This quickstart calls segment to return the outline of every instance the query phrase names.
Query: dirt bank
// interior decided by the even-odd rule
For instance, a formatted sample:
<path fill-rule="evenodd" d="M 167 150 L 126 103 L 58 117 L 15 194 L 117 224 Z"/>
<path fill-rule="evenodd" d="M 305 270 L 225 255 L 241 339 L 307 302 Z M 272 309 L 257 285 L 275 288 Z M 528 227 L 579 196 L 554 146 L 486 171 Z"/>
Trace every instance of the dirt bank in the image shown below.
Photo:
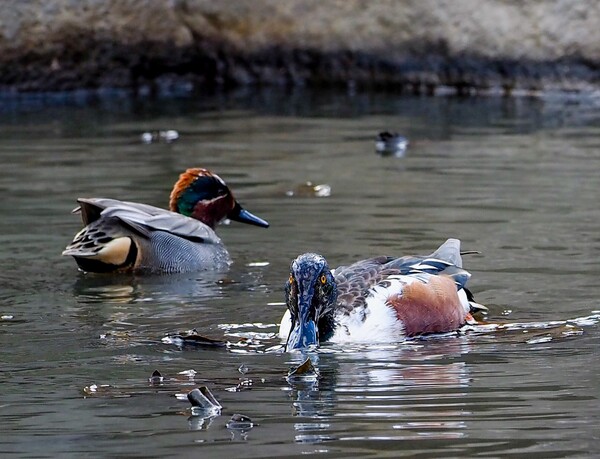
<path fill-rule="evenodd" d="M 594 0 L 559 0 L 551 2 L 534 0 L 371 0 L 285 0 L 219 1 L 205 0 L 4 0 L 0 20 L 0 91 L 32 91 L 113 88 L 153 91 L 186 90 L 244 85 L 284 85 L 378 87 L 421 93 L 457 92 L 462 93 L 554 90 L 577 91 L 597 90 L 600 84 L 600 3 Z"/>

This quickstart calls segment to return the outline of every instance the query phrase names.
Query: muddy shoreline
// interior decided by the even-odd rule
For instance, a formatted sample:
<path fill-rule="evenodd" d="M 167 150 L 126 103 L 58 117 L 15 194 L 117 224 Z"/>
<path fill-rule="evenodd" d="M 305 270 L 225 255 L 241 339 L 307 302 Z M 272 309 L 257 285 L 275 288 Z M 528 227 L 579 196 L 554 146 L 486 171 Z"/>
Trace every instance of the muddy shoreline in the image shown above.
<path fill-rule="evenodd" d="M 587 92 L 600 90 L 600 42 L 595 20 L 600 20 L 600 7 L 594 2 L 557 1 L 552 9 L 537 1 L 454 0 L 393 2 L 384 0 L 365 3 L 354 0 L 331 2 L 257 0 L 253 2 L 160 1 L 134 0 L 127 2 L 83 0 L 21 1 L 7 0 L 4 18 L 0 20 L 0 94 L 58 91 L 120 89 L 137 93 L 201 92 L 207 90 L 259 86 L 382 89 L 413 94 L 535 94 L 548 91 Z"/>
<path fill-rule="evenodd" d="M 357 89 L 382 89 L 417 94 L 455 93 L 460 95 L 498 93 L 509 95 L 515 91 L 534 94 L 545 90 L 572 91 L 588 91 L 600 89 L 600 69 L 595 65 L 582 59 L 567 58 L 549 62 L 536 62 L 523 60 L 493 59 L 474 56 L 445 56 L 431 52 L 425 57 L 413 56 L 400 60 L 392 60 L 372 53 L 345 51 L 325 52 L 313 49 L 286 49 L 275 47 L 255 53 L 241 54 L 216 46 L 194 47 L 173 47 L 168 44 L 150 43 L 127 45 L 111 42 L 93 42 L 80 49 L 71 49 L 60 56 L 34 53 L 17 57 L 4 64 L 0 79 L 0 91 L 5 93 L 50 91 L 110 89 L 126 89 L 136 92 L 142 90 L 157 93 L 182 90 L 192 92 L 218 88 L 230 89 L 242 86 L 331 87 Z"/>

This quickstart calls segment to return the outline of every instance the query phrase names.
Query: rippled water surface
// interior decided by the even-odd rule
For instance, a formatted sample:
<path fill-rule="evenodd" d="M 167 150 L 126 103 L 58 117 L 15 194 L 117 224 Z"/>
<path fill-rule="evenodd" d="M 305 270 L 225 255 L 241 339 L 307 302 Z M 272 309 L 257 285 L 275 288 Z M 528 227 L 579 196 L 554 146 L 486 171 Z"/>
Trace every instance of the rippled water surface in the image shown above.
<path fill-rule="evenodd" d="M 268 457 L 312 454 L 336 457 L 593 457 L 600 454 L 599 300 L 600 294 L 600 105 L 594 100 L 563 100 L 415 98 L 380 95 L 264 93 L 150 102 L 116 98 L 105 101 L 23 99 L 4 101 L 0 113 L 0 365 L 0 452 L 22 457 L 97 456 L 142 457 Z M 276 327 L 283 312 L 283 286 L 291 259 L 305 251 L 323 252 L 333 266 L 371 255 L 428 254 L 449 237 L 461 238 L 464 249 L 482 252 L 464 257 L 475 299 L 489 307 L 488 321 L 513 324 L 503 328 L 484 327 L 462 334 L 387 345 L 341 348 L 327 345 L 313 358 L 322 376 L 318 381 L 287 382 L 286 372 L 302 358 L 277 351 Z M 74 261 L 59 254 L 80 227 L 78 216 L 70 213 L 78 196 L 104 196 L 166 206 L 171 185 L 182 170 L 192 166 L 210 167 L 227 181 L 243 205 L 272 224 L 267 230 L 234 223 L 217 228 L 235 261 L 228 272 L 146 277 L 127 275 L 97 276 L 78 273 Z M 188 402 L 177 397 L 200 385 L 207 385 L 223 407 L 220 417 L 193 416 Z M 180 347 L 160 341 L 166 335 L 195 328 L 204 335 L 231 341 L 230 348 Z M 412 142 L 403 158 L 375 154 L 374 135 L 384 129 L 402 132 Z M 176 129 L 181 137 L 173 143 L 143 144 L 140 134 L 153 129 Z M 233 413 L 245 414 L 256 424 L 250 429 L 225 428 Z M 332 195 L 318 198 L 305 183 L 330 185 Z M 161 384 L 150 384 L 147 379 L 156 368 L 166 377 Z"/>

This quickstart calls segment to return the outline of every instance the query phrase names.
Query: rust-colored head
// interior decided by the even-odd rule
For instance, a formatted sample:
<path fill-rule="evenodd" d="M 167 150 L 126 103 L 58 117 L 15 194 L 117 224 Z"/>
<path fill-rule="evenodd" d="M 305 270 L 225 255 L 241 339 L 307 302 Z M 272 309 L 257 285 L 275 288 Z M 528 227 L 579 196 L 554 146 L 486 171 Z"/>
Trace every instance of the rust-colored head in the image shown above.
<path fill-rule="evenodd" d="M 170 195 L 169 207 L 171 211 L 199 220 L 213 229 L 217 223 L 225 218 L 268 228 L 268 223 L 243 209 L 237 201 L 224 181 L 217 175 L 204 168 L 190 168 L 181 174 Z"/>

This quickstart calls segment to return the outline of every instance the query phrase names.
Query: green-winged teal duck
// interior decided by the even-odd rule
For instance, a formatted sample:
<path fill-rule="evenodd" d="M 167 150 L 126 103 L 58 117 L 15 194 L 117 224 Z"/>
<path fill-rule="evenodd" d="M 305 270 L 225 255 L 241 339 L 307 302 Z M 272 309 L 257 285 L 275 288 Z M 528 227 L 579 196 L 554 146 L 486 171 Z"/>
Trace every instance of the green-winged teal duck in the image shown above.
<path fill-rule="evenodd" d="M 74 257 L 80 269 L 87 272 L 104 272 L 123 271 L 172 273 L 226 268 L 231 262 L 228 252 L 214 230 L 216 224 L 225 218 L 262 227 L 269 227 L 267 222 L 242 208 L 224 181 L 217 175 L 203 168 L 191 168 L 181 174 L 170 195 L 169 210 L 139 203 L 102 198 L 78 198 L 79 206 L 73 212 L 80 212 L 85 226 L 61 254 Z"/>

